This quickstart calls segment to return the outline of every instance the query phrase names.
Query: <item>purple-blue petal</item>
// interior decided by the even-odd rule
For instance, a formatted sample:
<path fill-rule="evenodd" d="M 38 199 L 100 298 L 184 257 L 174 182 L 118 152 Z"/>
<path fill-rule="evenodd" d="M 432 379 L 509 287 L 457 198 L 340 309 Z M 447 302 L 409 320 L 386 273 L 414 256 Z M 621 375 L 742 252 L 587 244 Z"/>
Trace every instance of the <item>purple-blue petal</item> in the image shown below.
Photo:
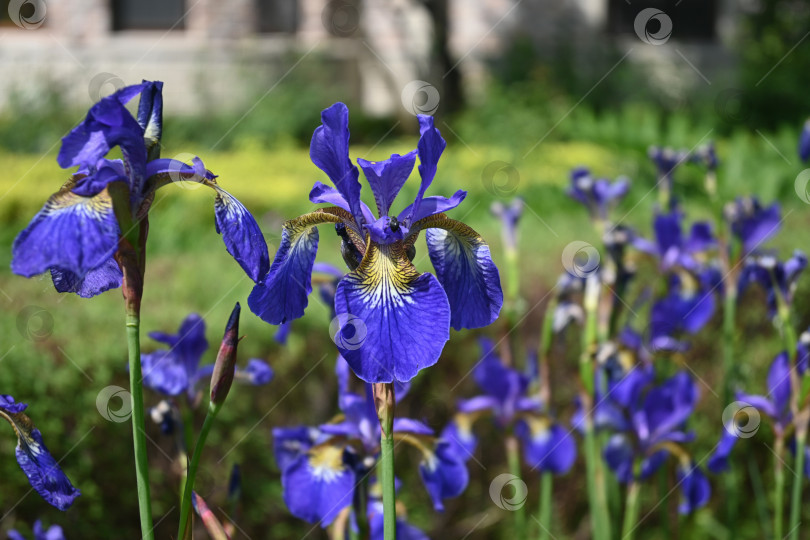
<path fill-rule="evenodd" d="M 426 197 L 421 200 L 417 211 L 413 212 L 413 204 L 408 206 L 399 213 L 398 220 L 412 223 L 424 218 L 448 211 L 460 205 L 466 197 L 467 192 L 463 190 L 459 190 L 449 198 L 441 196 L 434 196 Z"/>
<path fill-rule="evenodd" d="M 711 487 L 706 477 L 700 468 L 696 464 L 692 463 L 687 468 L 679 467 L 676 475 L 680 486 L 682 495 L 678 510 L 680 514 L 689 514 L 702 507 L 708 503 L 711 493 Z"/>
<path fill-rule="evenodd" d="M 416 152 L 412 151 L 404 155 L 394 154 L 384 161 L 372 162 L 362 159 L 356 161 L 364 173 L 373 193 L 379 214 L 386 217 L 394 200 L 412 172 L 416 157 Z"/>
<path fill-rule="evenodd" d="M 360 196 L 361 186 L 358 179 L 359 171 L 352 163 L 349 156 L 348 108 L 342 103 L 336 103 L 322 112 L 322 125 L 316 128 L 311 141 L 310 150 L 310 158 L 316 166 L 325 172 L 349 206 L 351 212 L 358 224 L 362 221 L 363 216 L 360 204 Z"/>
<path fill-rule="evenodd" d="M 421 179 L 420 187 L 414 202 L 411 206 L 409 212 L 401 217 L 411 224 L 417 220 L 416 216 L 420 214 L 420 208 L 427 189 L 431 184 L 437 171 L 438 162 L 446 146 L 446 142 L 441 136 L 440 132 L 434 125 L 434 120 L 433 116 L 419 115 L 417 117 L 420 127 L 420 139 L 417 146 L 417 151 L 420 162 L 418 168 Z"/>
<path fill-rule="evenodd" d="M 342 322 L 335 339 L 341 353 L 357 376 L 367 382 L 410 381 L 420 370 L 436 363 L 449 336 L 450 310 L 446 294 L 437 279 L 429 274 L 419 274 L 407 259 L 395 246 L 372 244 L 359 268 L 342 279 L 337 288 L 335 302 L 336 313 Z"/>
<path fill-rule="evenodd" d="M 117 262 L 112 257 L 100 266 L 86 273 L 83 278 L 68 270 L 62 270 L 53 266 L 50 271 L 55 288 L 59 292 L 72 292 L 83 298 L 90 298 L 108 290 L 121 287 L 123 279 L 123 274 Z"/>
<path fill-rule="evenodd" d="M 253 288 L 248 300 L 249 308 L 263 320 L 271 324 L 281 324 L 303 316 L 312 287 L 311 276 L 318 245 L 318 232 L 315 226 L 291 221 L 286 223 L 283 229 L 280 245 L 269 271 L 262 281 Z"/>
<path fill-rule="evenodd" d="M 469 481 L 469 474 L 464 460 L 459 457 L 447 441 L 439 441 L 433 454 L 419 465 L 419 469 L 422 480 L 433 502 L 435 511 L 444 511 L 444 499 L 459 496 L 466 488 Z"/>
<path fill-rule="evenodd" d="M 241 380 L 245 380 L 250 384 L 258 386 L 267 384 L 273 380 L 274 372 L 267 362 L 254 358 L 249 360 L 247 366 L 243 369 L 237 368 L 236 375 Z"/>
<path fill-rule="evenodd" d="M 224 190 L 218 188 L 215 204 L 216 231 L 222 235 L 227 250 L 253 281 L 258 283 L 267 274 L 270 267 L 268 249 L 262 233 L 254 217 L 244 206 L 241 202 Z"/>
<path fill-rule="evenodd" d="M 725 425 L 720 440 L 712 455 L 708 458 L 707 467 L 711 472 L 718 473 L 723 472 L 729 469 L 729 464 L 728 459 L 730 454 L 739 438 L 735 433 L 730 433 Z"/>
<path fill-rule="evenodd" d="M 118 248 L 119 228 L 110 198 L 103 193 L 90 198 L 82 197 L 66 190 L 53 195 L 22 232 L 16 238 L 12 247 L 12 271 L 26 277 L 40 274 L 53 267 L 69 271 L 82 278 L 89 272 L 106 263 Z"/>
<path fill-rule="evenodd" d="M 448 229 L 430 228 L 426 231 L 426 237 L 429 255 L 439 281 L 443 286 L 451 307 L 451 326 L 455 329 L 485 327 L 496 320 L 503 304 L 503 293 L 500 282 L 499 272 L 492 259 L 489 247 L 480 235 L 465 225 L 458 222 L 452 222 Z"/>
<path fill-rule="evenodd" d="M 16 450 L 16 455 L 18 463 L 26 475 L 33 489 L 47 502 L 60 510 L 65 511 L 72 505 L 75 498 L 80 495 L 80 491 L 73 486 L 45 445 L 38 429 L 32 427 L 27 429 L 16 422 L 14 428 L 18 430 L 19 440 Z"/>
<path fill-rule="evenodd" d="M 283 498 L 290 512 L 297 518 L 325 527 L 332 523 L 342 509 L 352 504 L 355 481 L 355 474 L 343 462 L 337 447 L 327 446 L 310 449 L 309 453 L 301 455 L 282 470 L 282 478 Z"/>
<path fill-rule="evenodd" d="M 163 81 L 148 81 L 144 80 L 142 84 L 143 88 L 140 98 L 137 116 L 138 123 L 144 131 L 144 137 L 158 143 L 162 135 L 163 105 L 163 98 L 162 93 L 163 85 Z"/>
<path fill-rule="evenodd" d="M 306 426 L 299 426 L 290 428 L 275 428 L 272 430 L 273 440 L 273 450 L 278 468 L 283 471 L 311 448 L 319 436 L 318 430 L 314 428 Z"/>
<path fill-rule="evenodd" d="M 576 444 L 572 435 L 564 428 L 557 423 L 550 426 L 535 422 L 522 422 L 520 432 L 523 442 L 525 462 L 534 469 L 544 472 L 550 472 L 556 474 L 563 474 L 569 471 L 575 462 L 577 453 Z"/>

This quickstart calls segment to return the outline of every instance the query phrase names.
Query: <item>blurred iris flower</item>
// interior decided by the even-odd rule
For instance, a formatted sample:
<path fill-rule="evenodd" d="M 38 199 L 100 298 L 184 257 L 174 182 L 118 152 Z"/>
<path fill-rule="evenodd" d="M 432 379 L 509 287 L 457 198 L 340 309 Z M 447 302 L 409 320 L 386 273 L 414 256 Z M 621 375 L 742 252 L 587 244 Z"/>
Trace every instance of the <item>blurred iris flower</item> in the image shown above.
<path fill-rule="evenodd" d="M 291 513 L 298 518 L 327 527 L 342 510 L 353 503 L 355 491 L 375 465 L 379 453 L 380 427 L 373 400 L 370 384 L 364 384 L 364 395 L 354 393 L 348 390 L 349 370 L 346 361 L 339 357 L 337 364 L 339 387 L 339 404 L 342 414 L 329 423 L 314 427 L 277 428 L 273 430 L 275 458 L 281 471 L 284 500 Z M 398 417 L 394 422 L 394 438 L 410 444 L 421 452 L 420 475 L 436 509 L 443 510 L 443 499 L 460 495 L 467 486 L 468 473 L 464 460 L 457 456 L 449 442 L 436 437 L 431 429 L 419 421 Z M 398 384 L 395 393 L 397 401 L 407 394 L 408 386 Z"/>
<path fill-rule="evenodd" d="M 799 156 L 802 161 L 807 161 L 810 157 L 810 119 L 807 119 L 803 125 L 799 140 L 798 148 L 798 152 Z"/>
<path fill-rule="evenodd" d="M 37 520 L 34 524 L 33 529 L 33 540 L 65 540 L 65 536 L 62 527 L 58 525 L 53 525 L 46 530 L 43 526 L 41 521 Z M 10 530 L 8 533 L 8 540 L 26 540 L 24 536 L 16 530 Z"/>
<path fill-rule="evenodd" d="M 491 413 L 500 429 L 513 428 L 515 434 L 522 442 L 524 449 L 523 455 L 527 464 L 543 472 L 566 473 L 574 463 L 577 451 L 574 439 L 562 425 L 554 421 L 537 398 L 528 394 L 531 382 L 529 376 L 506 366 L 496 354 L 494 343 L 486 338 L 480 338 L 480 343 L 483 355 L 473 372 L 474 379 L 484 394 L 458 403 L 458 411 L 450 424 L 443 429 L 442 436 L 456 446 L 455 453 L 466 460 L 472 456 L 477 445 L 477 439 L 472 429 L 473 422 L 485 413 Z"/>
<path fill-rule="evenodd" d="M 741 197 L 732 202 L 727 204 L 724 210 L 725 218 L 729 224 L 734 235 L 741 244 L 743 257 L 748 255 L 778 232 L 781 226 L 781 215 L 779 203 L 775 203 L 768 207 L 764 207 L 756 197 Z"/>
<path fill-rule="evenodd" d="M 772 316 L 777 313 L 780 303 L 784 302 L 786 307 L 791 306 L 797 282 L 799 277 L 806 267 L 808 262 L 807 257 L 801 250 L 795 250 L 792 256 L 784 262 L 778 261 L 774 255 L 763 255 L 748 257 L 740 275 L 738 287 L 741 295 L 751 284 L 757 284 L 766 292 L 769 311 Z"/>
<path fill-rule="evenodd" d="M 205 323 L 198 314 L 193 313 L 185 318 L 176 334 L 168 334 L 161 332 L 152 332 L 148 335 L 154 340 L 168 346 L 169 348 L 142 355 L 141 360 L 145 386 L 164 395 L 177 396 L 185 393 L 190 401 L 194 401 L 197 394 L 197 382 L 212 375 L 214 364 L 200 366 L 200 362 L 209 345 L 205 335 Z M 272 368 L 264 361 L 257 359 L 250 359 L 246 368 L 236 368 L 235 379 L 253 385 L 264 385 L 271 381 L 274 374 Z"/>
<path fill-rule="evenodd" d="M 695 222 L 690 229 L 689 235 L 685 237 L 682 231 L 683 213 L 677 210 L 666 213 L 660 213 L 656 215 L 653 225 L 655 240 L 650 241 L 639 236 L 633 238 L 634 248 L 658 258 L 660 269 L 665 272 L 680 268 L 694 272 L 700 268 L 703 254 L 717 246 L 717 242 L 709 222 Z"/>
<path fill-rule="evenodd" d="M 688 513 L 706 504 L 711 493 L 708 481 L 689 456 L 683 445 L 691 441 L 694 435 L 683 430 L 686 422 L 693 412 L 699 396 L 698 388 L 686 372 L 680 372 L 658 385 L 654 385 L 654 373 L 651 365 L 639 364 L 621 376 L 609 379 L 606 391 L 597 393 L 595 418 L 598 427 L 612 431 L 612 435 L 604 451 L 604 458 L 608 466 L 622 483 L 646 479 L 663 465 L 668 455 L 674 455 L 679 460 L 678 473 L 682 496 L 681 513 Z"/>
<path fill-rule="evenodd" d="M 162 126 L 162 81 L 145 81 L 140 84 L 124 87 L 92 106 L 85 119 L 64 138 L 57 160 L 62 168 L 79 168 L 56 194 L 52 195 L 14 242 L 11 268 L 15 273 L 29 277 L 49 271 L 58 292 L 73 292 L 83 297 L 90 297 L 122 285 L 122 272 L 115 258 L 120 242 L 140 227 L 145 230 L 145 220 L 159 188 L 178 181 L 198 182 L 216 191 L 215 218 L 217 230 L 223 237 L 227 249 L 252 279 L 256 280 L 267 272 L 269 260 L 265 243 L 255 220 L 240 202 L 217 185 L 214 176 L 196 156 L 190 165 L 171 159 L 158 159 Z M 137 95 L 141 95 L 136 119 L 126 108 L 126 104 Z M 117 146 L 123 159 L 106 159 L 106 155 Z"/>
<path fill-rule="evenodd" d="M 774 358 L 767 376 L 768 395 L 753 395 L 742 392 L 737 393 L 736 398 L 741 411 L 746 413 L 746 421 L 742 426 L 737 423 L 740 419 L 736 414 L 724 420 L 724 429 L 717 447 L 708 462 L 708 468 L 713 472 L 718 473 L 729 469 L 729 457 L 739 438 L 749 438 L 755 434 L 759 426 L 759 416 L 754 417 L 749 407 L 753 408 L 770 419 L 774 432 L 780 435 L 786 434 L 793 420 L 790 408 L 790 401 L 792 392 L 790 376 L 790 361 L 787 352 L 783 351 Z M 810 332 L 804 332 L 797 346 L 797 371 L 801 377 L 807 370 L 810 353 Z M 806 467 L 805 474 L 810 478 L 810 471 Z M 791 448 L 795 453 L 795 441 Z M 810 450 L 806 447 L 804 451 L 810 454 Z"/>
<path fill-rule="evenodd" d="M 76 497 L 80 496 L 80 491 L 72 485 L 44 444 L 40 431 L 33 424 L 31 420 L 24 412 L 27 408 L 28 404 L 16 402 L 12 395 L 0 395 L 0 416 L 9 422 L 17 434 L 18 440 L 16 451 L 16 457 L 19 465 L 28 478 L 29 482 L 34 490 L 47 502 L 62 511 L 67 510 L 73 503 Z"/>
<path fill-rule="evenodd" d="M 403 155 L 395 154 L 382 162 L 357 161 L 370 185 L 380 215 L 376 218 L 360 198 L 359 172 L 349 158 L 348 108 L 340 102 L 322 112 L 322 125 L 315 130 L 310 147 L 311 160 L 331 179 L 335 188 L 317 182 L 309 195 L 312 202 L 333 205 L 285 222 L 281 243 L 269 272 L 263 275 L 249 297 L 250 309 L 268 323 L 279 324 L 303 316 L 311 286 L 311 275 L 318 244 L 317 224 L 332 223 L 342 241 L 341 252 L 351 271 L 338 283 L 334 306 L 346 339 L 336 339 L 341 354 L 360 378 L 367 382 L 409 381 L 420 370 L 436 363 L 449 336 L 449 328 L 474 328 L 488 325 L 497 318 L 503 302 L 499 274 L 484 240 L 471 228 L 443 214 L 461 204 L 467 193 L 460 189 L 451 198 L 424 195 L 436 175 L 438 161 L 446 145 L 430 116 L 418 116 L 421 136 L 416 150 Z M 391 205 L 411 173 L 418 155 L 421 184 L 415 200 L 396 216 L 389 214 Z M 415 254 L 414 245 L 420 232 L 425 229 L 429 254 L 437 275 L 420 274 L 411 262 Z M 352 339 L 358 322 L 367 330 L 361 344 Z"/>
<path fill-rule="evenodd" d="M 630 187 L 629 179 L 625 177 L 618 178 L 613 182 L 602 178 L 594 179 L 589 169 L 584 167 L 579 167 L 572 170 L 571 175 L 571 183 L 566 193 L 586 207 L 593 221 L 603 221 L 607 219 L 609 210 L 626 195 Z"/>

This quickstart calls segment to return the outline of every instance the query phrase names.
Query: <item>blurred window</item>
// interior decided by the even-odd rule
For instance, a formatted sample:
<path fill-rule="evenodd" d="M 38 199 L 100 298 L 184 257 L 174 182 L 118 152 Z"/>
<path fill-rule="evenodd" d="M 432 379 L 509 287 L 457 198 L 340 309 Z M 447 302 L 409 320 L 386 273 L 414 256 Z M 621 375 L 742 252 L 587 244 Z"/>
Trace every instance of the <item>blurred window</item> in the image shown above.
<path fill-rule="evenodd" d="M 295 33 L 298 26 L 298 0 L 256 0 L 256 30 L 260 33 Z"/>
<path fill-rule="evenodd" d="M 113 31 L 130 30 L 157 30 L 184 29 L 185 4 L 183 0 L 112 0 Z"/>
<path fill-rule="evenodd" d="M 656 8 L 664 13 L 672 22 L 672 39 L 683 41 L 710 41 L 715 39 L 716 35 L 715 28 L 718 9 L 718 0 L 689 1 L 681 0 L 648 0 L 644 1 L 634 0 L 631 4 L 625 0 L 609 0 L 608 27 L 609 31 L 614 34 L 635 34 L 634 22 L 644 8 Z M 652 33 L 656 33 L 660 27 L 660 22 L 650 19 L 648 30 Z"/>

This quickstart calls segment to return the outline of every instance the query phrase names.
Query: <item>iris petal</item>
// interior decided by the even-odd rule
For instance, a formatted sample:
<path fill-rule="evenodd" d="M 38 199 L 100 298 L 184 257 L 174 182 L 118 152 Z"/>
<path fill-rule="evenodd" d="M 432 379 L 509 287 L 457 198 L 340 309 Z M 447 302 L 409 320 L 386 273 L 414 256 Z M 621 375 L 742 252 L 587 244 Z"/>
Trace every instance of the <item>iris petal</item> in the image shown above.
<path fill-rule="evenodd" d="M 268 250 L 264 237 L 254 217 L 240 201 L 221 188 L 216 187 L 217 194 L 215 204 L 216 231 L 222 235 L 227 250 L 254 282 L 259 282 L 267 273 L 270 266 Z"/>
<path fill-rule="evenodd" d="M 364 173 L 374 195 L 380 216 L 387 216 L 392 203 L 412 172 L 416 157 L 416 152 L 412 151 L 402 156 L 395 154 L 391 155 L 389 159 L 378 162 L 371 162 L 360 158 L 357 161 Z"/>
<path fill-rule="evenodd" d="M 40 274 L 53 267 L 70 271 L 81 279 L 89 272 L 106 263 L 112 256 L 118 246 L 119 230 L 111 199 L 106 190 L 93 197 L 82 197 L 64 189 L 52 196 L 27 227 L 16 238 L 12 248 L 13 256 L 11 267 L 15 273 L 28 277 Z"/>
<path fill-rule="evenodd" d="M 363 216 L 360 205 L 360 194 L 361 188 L 358 178 L 360 173 L 349 158 L 348 108 L 342 103 L 337 103 L 322 112 L 322 125 L 316 128 L 311 141 L 310 156 L 314 164 L 328 175 L 330 179 L 348 204 L 352 214 L 359 224 L 362 220 Z"/>
<path fill-rule="evenodd" d="M 137 115 L 137 121 L 144 131 L 144 137 L 147 143 L 150 148 L 160 141 L 162 134 L 162 123 L 163 101 L 162 93 L 163 85 L 163 81 L 148 81 L 144 80 Z"/>
<path fill-rule="evenodd" d="M 450 310 L 446 294 L 436 278 L 429 274 L 420 274 L 407 258 L 401 244 L 379 245 L 372 242 L 357 270 L 345 276 L 337 286 L 335 306 L 338 317 L 344 317 L 345 321 L 336 340 L 341 353 L 358 377 L 367 382 L 409 381 L 420 370 L 436 363 L 449 336 Z M 346 335 L 347 329 L 354 334 Z"/>
<path fill-rule="evenodd" d="M 351 209 L 345 198 L 334 188 L 320 182 L 316 182 L 310 192 L 309 198 L 312 203 L 316 204 L 325 203 L 333 205 L 343 209 L 351 214 Z M 361 212 L 368 224 L 375 220 L 374 216 L 370 209 L 364 202 L 360 201 Z"/>
<path fill-rule="evenodd" d="M 75 499 L 81 492 L 73 486 L 47 448 L 38 429 L 34 427 L 30 419 L 24 414 L 18 411 L 19 407 L 10 406 L 6 408 L 1 401 L 8 401 L 9 396 L 5 396 L 0 402 L 0 416 L 6 419 L 13 427 L 18 437 L 18 444 L 16 450 L 16 455 L 18 463 L 26 475 L 32 487 L 46 502 L 63 511 L 70 507 Z"/>
<path fill-rule="evenodd" d="M 555 424 L 549 427 L 540 423 L 532 423 L 525 431 L 522 437 L 524 444 L 525 461 L 531 466 L 541 471 L 547 471 L 556 474 L 563 474 L 569 471 L 576 458 L 576 445 L 572 436 L 562 426 Z"/>
<path fill-rule="evenodd" d="M 464 460 L 459 457 L 449 442 L 439 441 L 436 447 L 434 454 L 420 464 L 420 476 L 433 502 L 435 511 L 444 511 L 443 499 L 459 496 L 466 488 L 469 481 L 469 474 Z"/>
<path fill-rule="evenodd" d="M 286 222 L 283 227 L 280 245 L 267 275 L 255 286 L 248 299 L 249 308 L 264 321 L 276 325 L 301 317 L 308 303 L 308 296 L 312 289 L 311 276 L 318 245 L 318 232 L 315 225 L 329 222 L 336 223 L 341 222 L 340 218 L 326 212 L 317 211 Z"/>
<path fill-rule="evenodd" d="M 342 448 L 327 445 L 310 449 L 308 453 L 301 455 L 284 469 L 282 475 L 283 497 L 288 508 L 294 516 L 312 523 L 318 523 L 324 527 L 332 523 L 341 510 L 352 503 L 355 477 L 352 471 L 344 465 L 342 458 Z"/>
<path fill-rule="evenodd" d="M 419 214 L 421 204 L 427 189 L 431 184 L 437 171 L 437 164 L 446 146 L 446 142 L 441 136 L 440 132 L 434 125 L 434 120 L 433 116 L 417 115 L 420 128 L 420 139 L 417 148 L 420 164 L 418 168 L 421 178 L 420 188 L 407 218 L 410 224 L 416 221 L 415 216 Z"/>
<path fill-rule="evenodd" d="M 467 192 L 463 190 L 458 190 L 454 195 L 449 198 L 441 196 L 432 196 L 421 199 L 418 210 L 413 213 L 413 207 L 416 203 L 408 206 L 399 214 L 398 219 L 401 221 L 408 219 L 410 224 L 425 218 L 448 211 L 460 205 L 466 197 Z"/>
<path fill-rule="evenodd" d="M 488 325 L 497 319 L 503 303 L 503 294 L 500 283 L 499 272 L 492 259 L 489 247 L 479 234 L 464 224 L 450 219 L 436 217 L 424 223 L 421 228 L 427 228 L 426 237 L 430 258 L 436 271 L 437 278 L 444 288 L 451 306 L 451 324 L 454 329 L 483 327 Z"/>
<path fill-rule="evenodd" d="M 121 287 L 123 277 L 120 267 L 112 256 L 100 266 L 88 272 L 83 278 L 68 270 L 64 270 L 54 267 L 50 269 L 52 279 L 57 292 L 72 292 L 84 298 L 89 298 L 111 289 Z"/>

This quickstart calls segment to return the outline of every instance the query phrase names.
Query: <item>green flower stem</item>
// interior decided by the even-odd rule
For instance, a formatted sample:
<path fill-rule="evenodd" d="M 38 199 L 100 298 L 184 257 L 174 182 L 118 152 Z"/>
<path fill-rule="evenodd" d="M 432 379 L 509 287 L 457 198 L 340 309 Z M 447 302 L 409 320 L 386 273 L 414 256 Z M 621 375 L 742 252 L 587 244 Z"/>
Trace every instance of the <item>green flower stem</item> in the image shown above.
<path fill-rule="evenodd" d="M 551 514 L 553 490 L 553 474 L 544 471 L 541 475 L 541 492 L 539 514 L 540 525 L 539 540 L 548 540 L 552 538 L 551 533 Z"/>
<path fill-rule="evenodd" d="M 783 506 L 785 478 L 784 473 L 784 466 L 782 460 L 782 456 L 784 453 L 784 438 L 780 433 L 776 438 L 775 442 L 774 463 L 774 476 L 775 480 L 774 487 L 774 539 L 784 539 L 783 528 Z"/>
<path fill-rule="evenodd" d="M 143 540 L 154 540 L 148 465 L 145 426 L 145 419 L 139 337 L 140 333 L 140 323 L 139 310 L 133 309 L 127 313 L 126 322 L 132 415 L 133 438 L 139 511 L 142 536 Z"/>
<path fill-rule="evenodd" d="M 392 430 L 388 430 L 388 433 L 381 434 L 381 456 L 379 465 L 383 499 L 384 525 L 384 540 L 395 540 L 396 536 L 396 499 L 394 475 L 394 442 Z"/>
<path fill-rule="evenodd" d="M 723 402 L 727 405 L 733 401 L 733 393 L 739 381 L 739 374 L 738 361 L 735 354 L 735 326 L 737 301 L 736 292 L 736 286 L 731 279 L 725 290 L 723 318 L 723 371 L 724 375 L 723 396 Z M 739 500 L 738 478 L 736 469 L 731 469 L 724 474 L 726 519 L 731 537 L 735 537 L 737 532 Z"/>
<path fill-rule="evenodd" d="M 627 489 L 624 519 L 622 529 L 622 540 L 632 540 L 635 531 L 638 514 L 639 503 L 640 483 L 634 480 L 628 484 Z"/>
<path fill-rule="evenodd" d="M 790 511 L 789 532 L 791 540 L 798 540 L 800 525 L 802 487 L 804 478 L 804 460 L 805 454 L 804 450 L 806 439 L 806 426 L 800 430 L 797 430 L 796 439 L 795 463 L 794 468 L 795 477 L 793 483 Z"/>
<path fill-rule="evenodd" d="M 191 461 L 187 471 L 187 477 L 181 502 L 178 540 L 184 540 L 191 531 L 190 525 L 190 514 L 192 503 L 192 492 L 194 488 L 194 483 L 202 452 L 211 428 L 220 408 L 209 404 L 208 411 L 194 449 Z"/>
<path fill-rule="evenodd" d="M 511 474 L 517 478 L 521 478 L 520 454 L 518 440 L 511 434 L 506 440 L 505 444 L 509 469 Z M 523 540 L 527 538 L 526 533 L 526 515 L 523 504 L 513 511 L 515 531 L 515 537 L 519 540 Z"/>
<path fill-rule="evenodd" d="M 384 536 L 384 540 L 396 540 L 396 501 L 394 455 L 394 437 L 393 428 L 395 413 L 395 395 L 393 383 L 374 383 L 372 388 L 375 407 L 381 428 L 381 448 L 380 459 L 377 465 L 377 477 L 382 489 Z"/>

